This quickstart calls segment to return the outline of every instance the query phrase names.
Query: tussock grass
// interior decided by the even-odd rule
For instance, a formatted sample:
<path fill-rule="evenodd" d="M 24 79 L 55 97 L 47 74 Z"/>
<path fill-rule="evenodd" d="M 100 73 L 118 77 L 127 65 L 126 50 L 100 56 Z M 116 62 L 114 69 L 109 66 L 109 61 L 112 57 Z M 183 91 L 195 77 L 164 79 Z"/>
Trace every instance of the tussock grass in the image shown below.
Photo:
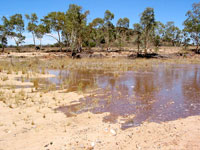
<path fill-rule="evenodd" d="M 37 78 L 35 79 L 34 79 L 30 82 L 32 82 L 35 89 L 37 90 L 39 87 L 39 79 Z"/>
<path fill-rule="evenodd" d="M 4 102 L 5 100 L 4 92 L 2 91 L 0 91 L 0 101 Z"/>
<path fill-rule="evenodd" d="M 124 71 L 135 70 L 146 69 L 150 68 L 154 65 L 163 64 L 200 64 L 200 59 L 198 58 L 191 58 L 171 59 L 137 59 L 131 60 L 133 59 L 126 59 L 112 58 L 96 59 L 87 58 L 83 59 L 80 59 L 76 60 L 70 59 L 55 59 L 48 62 L 42 64 L 46 65 L 46 68 L 51 69 L 59 69 L 63 68 L 69 70 L 95 70 L 114 71 Z"/>
<path fill-rule="evenodd" d="M 2 76 L 1 79 L 3 81 L 7 81 L 9 79 L 8 76 Z"/>
<path fill-rule="evenodd" d="M 52 59 L 42 60 L 35 58 L 29 58 L 21 60 L 13 60 L 13 61 L 12 65 L 9 61 L 4 60 L 0 61 L 0 72 L 5 71 L 9 74 L 13 72 L 18 73 L 18 72 L 22 72 L 22 74 L 28 74 L 28 72 L 40 73 L 44 74 L 47 73 L 46 69 L 72 70 L 76 69 L 81 70 L 94 70 L 115 71 L 126 71 L 130 70 L 147 69 L 154 65 L 162 63 L 163 64 L 200 64 L 200 59 L 195 57 L 191 57 L 193 58 L 167 59 L 136 59 L 114 58 L 104 58 L 100 59 L 92 58 L 77 59 L 63 58 L 58 58 Z"/>

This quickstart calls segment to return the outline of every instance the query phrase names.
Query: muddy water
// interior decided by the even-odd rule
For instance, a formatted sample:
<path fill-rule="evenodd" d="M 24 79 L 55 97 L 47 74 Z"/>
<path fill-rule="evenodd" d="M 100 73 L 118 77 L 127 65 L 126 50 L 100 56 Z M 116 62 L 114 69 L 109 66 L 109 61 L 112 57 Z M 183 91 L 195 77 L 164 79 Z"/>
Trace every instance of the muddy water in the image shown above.
<path fill-rule="evenodd" d="M 108 114 L 103 119 L 104 122 L 115 123 L 120 123 L 122 129 L 137 126 L 145 121 L 154 122 L 161 122 L 174 120 L 194 115 L 200 115 L 200 65 L 159 65 L 147 70 L 139 71 L 116 72 L 112 73 L 107 71 L 83 71 L 79 70 L 68 72 L 70 71 L 60 71 L 50 70 L 49 73 L 57 74 L 57 78 L 49 78 L 50 81 L 59 85 L 66 81 L 67 85 L 68 91 L 75 91 L 79 90 L 84 91 L 87 89 L 98 89 L 87 97 L 81 99 L 77 102 L 71 104 L 71 105 L 59 108 L 58 110 L 62 111 L 69 117 L 77 115 L 88 111 L 95 114 L 104 113 Z"/>

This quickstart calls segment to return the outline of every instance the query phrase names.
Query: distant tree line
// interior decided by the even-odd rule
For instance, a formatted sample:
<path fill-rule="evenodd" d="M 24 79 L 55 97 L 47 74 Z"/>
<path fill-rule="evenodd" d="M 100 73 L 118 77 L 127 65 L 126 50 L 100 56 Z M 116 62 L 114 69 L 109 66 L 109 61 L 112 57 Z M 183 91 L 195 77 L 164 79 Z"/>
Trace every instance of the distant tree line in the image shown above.
<path fill-rule="evenodd" d="M 104 18 L 96 18 L 91 22 L 87 24 L 87 17 L 90 11 L 83 11 L 81 6 L 71 4 L 66 12 L 51 12 L 45 16 L 41 19 L 39 19 L 36 13 L 30 14 L 26 14 L 25 17 L 28 21 L 27 27 L 25 27 L 24 20 L 23 16 L 20 14 L 16 14 L 7 18 L 8 17 L 2 16 L 2 24 L 0 24 L 0 45 L 3 52 L 9 38 L 14 40 L 16 44 L 17 49 L 20 50 L 20 45 L 24 43 L 25 37 L 23 34 L 25 30 L 26 30 L 32 34 L 34 47 L 36 44 L 36 39 L 40 40 L 40 48 L 42 45 L 42 39 L 44 35 L 49 36 L 55 39 L 62 52 L 63 47 L 68 47 L 71 51 L 80 52 L 84 46 L 89 48 L 94 47 L 106 48 L 108 51 L 111 46 L 118 47 L 119 51 L 120 50 L 127 45 L 133 44 L 137 46 L 138 54 L 143 50 L 146 54 L 148 49 L 152 46 L 157 48 L 162 45 L 180 46 L 181 45 L 186 48 L 192 41 L 197 46 L 196 49 L 199 50 L 200 38 L 200 3 L 194 3 L 191 10 L 186 13 L 187 18 L 183 24 L 185 29 L 181 30 L 174 24 L 173 20 L 164 24 L 155 20 L 154 8 L 146 8 L 142 14 L 141 13 L 140 22 L 133 24 L 133 29 L 130 28 L 130 22 L 128 18 L 120 18 L 115 26 L 112 22 L 114 18 L 114 14 L 107 9 L 104 14 Z M 56 32 L 57 36 L 54 36 Z"/>

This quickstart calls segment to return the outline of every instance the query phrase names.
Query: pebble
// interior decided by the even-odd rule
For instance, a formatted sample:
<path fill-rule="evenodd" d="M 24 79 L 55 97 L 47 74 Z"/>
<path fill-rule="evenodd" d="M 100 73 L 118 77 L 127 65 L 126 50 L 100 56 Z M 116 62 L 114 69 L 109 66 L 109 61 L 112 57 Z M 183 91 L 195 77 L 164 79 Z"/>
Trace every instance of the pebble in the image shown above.
<path fill-rule="evenodd" d="M 95 142 L 91 142 L 91 146 L 94 147 L 95 146 Z"/>
<path fill-rule="evenodd" d="M 116 136 L 117 134 L 115 130 L 114 129 L 110 129 L 110 133 L 111 132 L 113 136 Z"/>

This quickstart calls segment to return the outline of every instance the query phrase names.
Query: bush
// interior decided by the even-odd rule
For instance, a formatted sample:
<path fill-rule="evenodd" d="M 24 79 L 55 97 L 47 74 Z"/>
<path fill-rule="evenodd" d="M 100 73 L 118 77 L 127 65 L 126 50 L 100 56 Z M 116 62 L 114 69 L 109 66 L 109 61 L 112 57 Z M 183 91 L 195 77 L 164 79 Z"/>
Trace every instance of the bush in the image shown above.
<path fill-rule="evenodd" d="M 82 46 L 85 47 L 95 47 L 96 46 L 96 42 L 90 41 L 87 41 L 83 42 Z"/>
<path fill-rule="evenodd" d="M 90 42 L 89 45 L 91 47 L 95 47 L 96 46 L 96 42 Z"/>

